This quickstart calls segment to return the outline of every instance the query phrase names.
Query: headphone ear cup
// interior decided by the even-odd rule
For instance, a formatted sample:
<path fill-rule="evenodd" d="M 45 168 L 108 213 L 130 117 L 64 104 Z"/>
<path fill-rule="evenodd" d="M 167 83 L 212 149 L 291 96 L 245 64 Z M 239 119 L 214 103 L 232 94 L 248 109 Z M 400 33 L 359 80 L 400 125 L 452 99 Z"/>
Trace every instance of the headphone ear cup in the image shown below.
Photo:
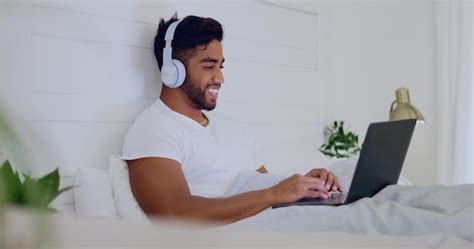
<path fill-rule="evenodd" d="M 177 71 L 176 67 L 172 64 L 164 64 L 161 69 L 161 79 L 164 84 L 169 87 L 173 87 L 176 83 L 177 75 Z"/>
<path fill-rule="evenodd" d="M 184 65 L 179 60 L 173 59 L 171 63 L 163 65 L 161 71 L 161 79 L 163 83 L 167 86 L 171 88 L 176 88 L 181 86 L 185 80 L 186 72 Z"/>
<path fill-rule="evenodd" d="M 176 59 L 173 59 L 172 61 L 177 71 L 176 79 L 176 83 L 174 87 L 173 85 L 174 88 L 180 87 L 183 83 L 185 79 L 186 75 L 186 70 L 184 64 L 180 61 Z"/>

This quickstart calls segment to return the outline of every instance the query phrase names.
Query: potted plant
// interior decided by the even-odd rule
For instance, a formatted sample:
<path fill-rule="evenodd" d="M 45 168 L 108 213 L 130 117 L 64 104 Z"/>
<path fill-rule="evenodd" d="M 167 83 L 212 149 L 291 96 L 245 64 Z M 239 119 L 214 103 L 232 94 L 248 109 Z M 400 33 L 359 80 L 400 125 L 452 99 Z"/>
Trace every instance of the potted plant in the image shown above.
<path fill-rule="evenodd" d="M 72 188 L 73 187 L 67 187 L 60 190 L 59 187 L 60 179 L 58 169 L 57 169 L 46 175 L 40 178 L 33 178 L 27 174 L 22 174 L 22 178 L 19 173 L 12 168 L 8 160 L 1 165 L 0 170 L 0 205 L 5 204 L 12 204 L 14 205 L 31 207 L 43 209 L 49 209 L 48 206 L 54 199 L 62 193 Z"/>
<path fill-rule="evenodd" d="M 15 171 L 9 161 L 8 159 L 0 166 L 0 211 L 4 205 L 12 205 L 37 208 L 42 209 L 49 209 L 48 206 L 58 195 L 72 188 L 70 187 L 59 189 L 60 181 L 59 173 L 57 169 L 46 175 L 40 178 L 33 178 L 28 174 L 21 174 L 17 171 Z M 8 124 L 4 114 L 0 108 L 0 160 L 4 160 L 8 154 L 12 154 L 12 151 L 21 151 L 22 146 L 18 138 Z"/>
<path fill-rule="evenodd" d="M 344 130 L 344 121 L 334 121 L 331 126 L 326 127 L 325 132 L 326 141 L 318 150 L 325 155 L 329 157 L 344 158 L 349 158 L 358 154 L 361 149 L 358 144 L 358 135 L 353 132 Z"/>

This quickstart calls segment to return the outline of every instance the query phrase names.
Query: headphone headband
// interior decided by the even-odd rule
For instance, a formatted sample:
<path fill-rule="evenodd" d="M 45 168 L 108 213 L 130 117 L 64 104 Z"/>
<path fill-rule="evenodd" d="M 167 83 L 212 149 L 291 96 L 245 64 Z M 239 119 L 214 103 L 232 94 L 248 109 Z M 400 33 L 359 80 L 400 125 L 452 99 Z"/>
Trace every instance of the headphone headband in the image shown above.
<path fill-rule="evenodd" d="M 178 25 L 182 20 L 183 19 L 181 19 L 172 23 L 168 28 L 165 35 L 165 41 L 172 41 L 173 39 L 176 28 Z"/>
<path fill-rule="evenodd" d="M 168 28 L 165 35 L 165 39 L 164 39 L 166 43 L 165 44 L 163 55 L 163 64 L 170 64 L 172 61 L 172 39 L 173 41 L 175 31 L 178 25 L 182 20 L 183 19 L 179 20 L 178 20 L 172 23 Z"/>
<path fill-rule="evenodd" d="M 167 86 L 173 88 L 179 87 L 184 81 L 186 72 L 183 64 L 178 60 L 172 58 L 172 39 L 173 41 L 175 31 L 178 25 L 183 19 L 171 23 L 167 30 L 165 34 L 165 46 L 163 50 L 163 65 L 161 71 L 161 78 L 163 83 Z"/>

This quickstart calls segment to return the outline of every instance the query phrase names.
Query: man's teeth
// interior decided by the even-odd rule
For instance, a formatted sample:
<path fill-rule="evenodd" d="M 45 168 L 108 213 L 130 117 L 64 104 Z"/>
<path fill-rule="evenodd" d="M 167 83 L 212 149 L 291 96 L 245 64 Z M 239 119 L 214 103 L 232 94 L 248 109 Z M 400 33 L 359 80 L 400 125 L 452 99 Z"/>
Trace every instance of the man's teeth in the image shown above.
<path fill-rule="evenodd" d="M 218 94 L 218 90 L 216 89 L 208 89 L 208 92 L 213 95 L 217 96 Z"/>

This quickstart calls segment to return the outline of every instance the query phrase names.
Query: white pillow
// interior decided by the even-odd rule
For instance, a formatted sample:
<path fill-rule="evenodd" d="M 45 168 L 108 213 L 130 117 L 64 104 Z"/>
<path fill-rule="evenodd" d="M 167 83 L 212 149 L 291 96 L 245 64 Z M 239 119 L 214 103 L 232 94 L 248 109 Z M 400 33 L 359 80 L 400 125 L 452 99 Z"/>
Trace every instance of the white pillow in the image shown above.
<path fill-rule="evenodd" d="M 75 206 L 76 213 L 80 216 L 109 218 L 116 219 L 120 219 L 115 203 L 111 185 L 107 171 L 106 169 L 90 168 L 80 168 L 75 178 L 75 185 L 73 189 Z"/>
<path fill-rule="evenodd" d="M 123 220 L 132 222 L 137 223 L 150 223 L 150 220 L 140 207 L 132 193 L 129 180 L 128 167 L 126 161 L 122 160 L 121 157 L 122 156 L 114 155 L 110 157 L 109 168 L 109 177 L 111 182 L 116 206 L 119 214 Z"/>

